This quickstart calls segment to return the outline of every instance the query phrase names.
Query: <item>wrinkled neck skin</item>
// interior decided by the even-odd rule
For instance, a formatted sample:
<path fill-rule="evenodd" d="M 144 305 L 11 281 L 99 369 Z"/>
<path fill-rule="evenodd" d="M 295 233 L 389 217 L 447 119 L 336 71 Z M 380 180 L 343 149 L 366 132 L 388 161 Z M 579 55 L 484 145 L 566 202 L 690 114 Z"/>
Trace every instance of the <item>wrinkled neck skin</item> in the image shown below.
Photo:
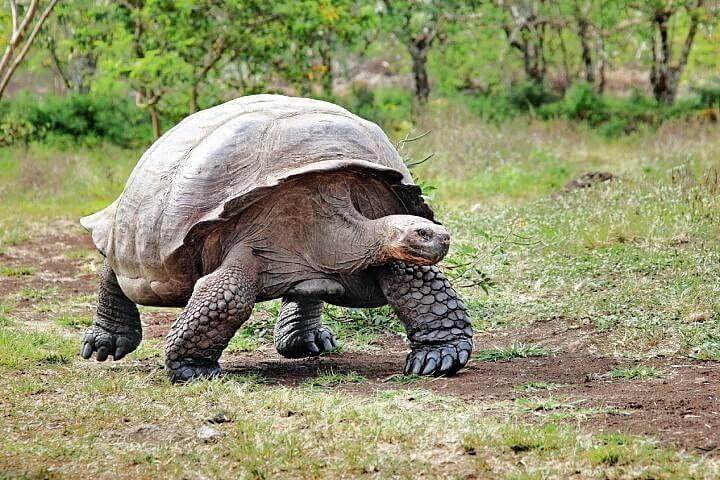
<path fill-rule="evenodd" d="M 311 245 L 316 245 L 320 247 L 308 249 L 312 256 L 311 263 L 322 271 L 344 274 L 350 274 L 393 260 L 385 254 L 386 234 L 386 228 L 385 221 L 381 218 L 374 220 L 366 218 L 349 205 L 341 210 L 336 210 L 330 214 L 326 221 L 320 220 L 309 226 Z"/>

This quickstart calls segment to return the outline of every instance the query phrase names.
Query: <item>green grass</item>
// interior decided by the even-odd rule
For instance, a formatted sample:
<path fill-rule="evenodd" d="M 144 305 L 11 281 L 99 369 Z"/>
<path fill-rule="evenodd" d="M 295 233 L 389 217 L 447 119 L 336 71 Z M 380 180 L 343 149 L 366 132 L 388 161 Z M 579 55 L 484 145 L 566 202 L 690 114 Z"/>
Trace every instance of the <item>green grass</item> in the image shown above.
<path fill-rule="evenodd" d="M 348 383 L 361 383 L 368 380 L 355 372 L 344 373 L 331 371 L 319 373 L 316 376 L 305 381 L 304 384 L 311 387 L 318 387 L 329 388 Z"/>
<path fill-rule="evenodd" d="M 625 368 L 615 368 L 610 373 L 610 378 L 613 379 L 636 380 L 642 380 L 660 378 L 663 376 L 663 372 L 656 367 L 644 365 Z"/>
<path fill-rule="evenodd" d="M 76 339 L 72 339 L 47 332 L 27 332 L 11 328 L 0 328 L 0 367 L 15 369 L 23 368 L 35 365 L 42 365 L 65 364 L 78 354 L 78 344 Z"/>
<path fill-rule="evenodd" d="M 519 342 L 515 342 L 506 347 L 498 347 L 487 349 L 482 349 L 473 354 L 472 358 L 479 361 L 502 361 L 511 360 L 517 358 L 540 357 L 552 355 L 554 352 L 543 347 Z"/>
<path fill-rule="evenodd" d="M 53 287 L 36 288 L 34 287 L 23 287 L 14 295 L 16 299 L 21 301 L 42 302 L 57 298 L 58 293 L 57 288 Z"/>
<path fill-rule="evenodd" d="M 13 311 L 13 307 L 7 304 L 0 303 L 0 328 L 10 326 L 13 322 L 10 315 Z"/>
<path fill-rule="evenodd" d="M 91 316 L 87 315 L 64 314 L 59 316 L 55 319 L 55 323 L 62 326 L 74 329 L 82 329 L 90 326 L 93 320 Z"/>
<path fill-rule="evenodd" d="M 25 266 L 19 267 L 0 267 L 0 276 L 9 277 L 14 277 L 18 278 L 26 276 L 30 276 L 35 273 L 35 269 L 31 267 Z"/>
<path fill-rule="evenodd" d="M 625 436 L 622 444 L 607 436 L 589 434 L 569 425 L 543 424 L 528 425 L 515 413 L 489 414 L 482 404 L 467 403 L 421 390 L 399 390 L 359 398 L 321 388 L 286 388 L 245 376 L 234 376 L 177 387 L 170 384 L 161 370 L 121 367 L 91 368 L 77 359 L 59 366 L 43 363 L 27 365 L 20 376 L 0 365 L 4 393 L 1 401 L 13 406 L 0 423 L 0 461 L 12 476 L 36 477 L 46 471 L 60 477 L 81 477 L 90 466 L 103 471 L 113 471 L 117 478 L 173 477 L 300 478 L 374 477 L 383 478 L 461 478 L 479 474 L 484 477 L 519 478 L 522 474 L 564 479 L 570 476 L 621 478 L 631 464 L 633 478 L 688 478 L 691 471 L 698 478 L 712 478 L 720 472 L 718 464 L 710 459 L 666 450 L 641 438 Z M 206 442 L 196 437 L 196 432 L 221 413 L 224 421 L 210 424 L 220 435 L 216 441 Z M 616 448 L 618 461 L 613 452 L 599 453 Z"/>
<path fill-rule="evenodd" d="M 550 382 L 540 381 L 531 381 L 523 384 L 517 385 L 513 387 L 514 390 L 520 392 L 529 392 L 529 393 L 547 390 L 553 390 L 558 389 L 563 387 L 565 385 Z"/>

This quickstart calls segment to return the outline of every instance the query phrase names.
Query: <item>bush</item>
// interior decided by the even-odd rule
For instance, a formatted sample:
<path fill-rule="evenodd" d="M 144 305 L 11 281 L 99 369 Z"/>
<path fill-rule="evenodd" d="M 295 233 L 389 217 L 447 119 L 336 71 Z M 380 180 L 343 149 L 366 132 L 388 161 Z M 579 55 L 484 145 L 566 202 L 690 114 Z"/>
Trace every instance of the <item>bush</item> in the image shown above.
<path fill-rule="evenodd" d="M 694 88 L 693 91 L 697 97 L 698 107 L 699 109 L 720 108 L 720 80 L 714 84 L 715 85 Z"/>
<path fill-rule="evenodd" d="M 147 112 L 137 107 L 130 99 L 107 96 L 73 94 L 65 96 L 51 96 L 39 97 L 26 94 L 10 100 L 5 100 L 0 107 L 0 144 L 7 145 L 15 143 L 50 139 L 68 139 L 74 142 L 93 143 L 102 140 L 122 146 L 131 146 L 147 142 L 151 137 Z"/>
<path fill-rule="evenodd" d="M 544 105 L 558 100 L 558 96 L 554 93 L 547 89 L 545 85 L 534 82 L 527 81 L 518 84 L 511 87 L 507 94 L 507 99 L 510 104 L 520 111 L 530 111 Z"/>
<path fill-rule="evenodd" d="M 363 85 L 353 85 L 352 98 L 343 102 L 345 107 L 358 115 L 381 125 L 384 129 L 398 134 L 410 130 L 409 122 L 412 117 L 412 111 L 413 93 L 402 89 L 394 88 L 381 88 L 372 90 Z"/>
<path fill-rule="evenodd" d="M 494 91 L 488 94 L 468 97 L 462 95 L 461 102 L 467 105 L 471 111 L 485 120 L 493 122 L 499 122 L 536 109 L 547 104 L 558 100 L 558 96 L 549 90 L 543 85 L 533 82 L 522 82 L 506 90 Z"/>

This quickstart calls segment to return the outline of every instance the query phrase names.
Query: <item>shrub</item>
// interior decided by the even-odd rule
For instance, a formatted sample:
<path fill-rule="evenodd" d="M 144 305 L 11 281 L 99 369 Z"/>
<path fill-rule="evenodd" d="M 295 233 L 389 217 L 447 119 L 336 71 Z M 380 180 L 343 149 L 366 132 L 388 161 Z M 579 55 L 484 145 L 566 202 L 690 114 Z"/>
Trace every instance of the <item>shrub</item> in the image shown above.
<path fill-rule="evenodd" d="M 101 139 L 122 146 L 131 146 L 146 142 L 150 139 L 150 128 L 146 112 L 139 108 L 129 99 L 109 96 L 72 94 L 65 96 L 51 96 L 39 97 L 26 94 L 4 102 L 0 108 L 0 144 L 9 145 L 15 143 L 51 139 L 69 139 L 75 142 L 94 143 Z"/>
<path fill-rule="evenodd" d="M 370 89 L 363 85 L 353 85 L 351 98 L 343 102 L 344 106 L 358 115 L 379 124 L 385 129 L 397 134 L 408 131 L 411 127 L 408 123 L 412 116 L 412 108 L 413 96 L 412 92 L 397 88 L 386 88 Z"/>

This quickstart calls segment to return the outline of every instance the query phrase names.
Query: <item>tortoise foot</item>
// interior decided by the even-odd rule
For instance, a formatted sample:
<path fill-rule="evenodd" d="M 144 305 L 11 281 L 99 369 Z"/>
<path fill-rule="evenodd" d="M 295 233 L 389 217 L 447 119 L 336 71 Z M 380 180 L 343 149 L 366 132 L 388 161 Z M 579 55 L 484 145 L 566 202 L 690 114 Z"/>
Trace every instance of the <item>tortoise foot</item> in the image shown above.
<path fill-rule="evenodd" d="M 167 365 L 169 378 L 174 383 L 186 383 L 198 379 L 207 379 L 219 377 L 221 373 L 221 369 L 217 361 L 187 359 L 169 362 Z"/>
<path fill-rule="evenodd" d="M 108 356 L 112 356 L 113 360 L 119 360 L 137 348 L 141 340 L 141 333 L 137 332 L 129 331 L 121 333 L 115 333 L 97 324 L 94 324 L 88 328 L 84 336 L 81 347 L 81 356 L 85 359 L 91 358 L 92 354 L 96 351 L 96 360 L 101 362 L 106 360 Z"/>
<path fill-rule="evenodd" d="M 311 330 L 304 332 L 296 332 L 277 344 L 276 347 L 278 353 L 287 358 L 301 358 L 315 356 L 337 349 L 337 343 L 333 333 L 328 327 L 321 325 Z"/>
<path fill-rule="evenodd" d="M 472 341 L 469 337 L 456 340 L 441 344 L 419 346 L 413 349 L 407 357 L 404 372 L 406 374 L 412 374 L 438 376 L 443 375 L 452 375 L 465 366 L 469 359 L 472 348 Z"/>

